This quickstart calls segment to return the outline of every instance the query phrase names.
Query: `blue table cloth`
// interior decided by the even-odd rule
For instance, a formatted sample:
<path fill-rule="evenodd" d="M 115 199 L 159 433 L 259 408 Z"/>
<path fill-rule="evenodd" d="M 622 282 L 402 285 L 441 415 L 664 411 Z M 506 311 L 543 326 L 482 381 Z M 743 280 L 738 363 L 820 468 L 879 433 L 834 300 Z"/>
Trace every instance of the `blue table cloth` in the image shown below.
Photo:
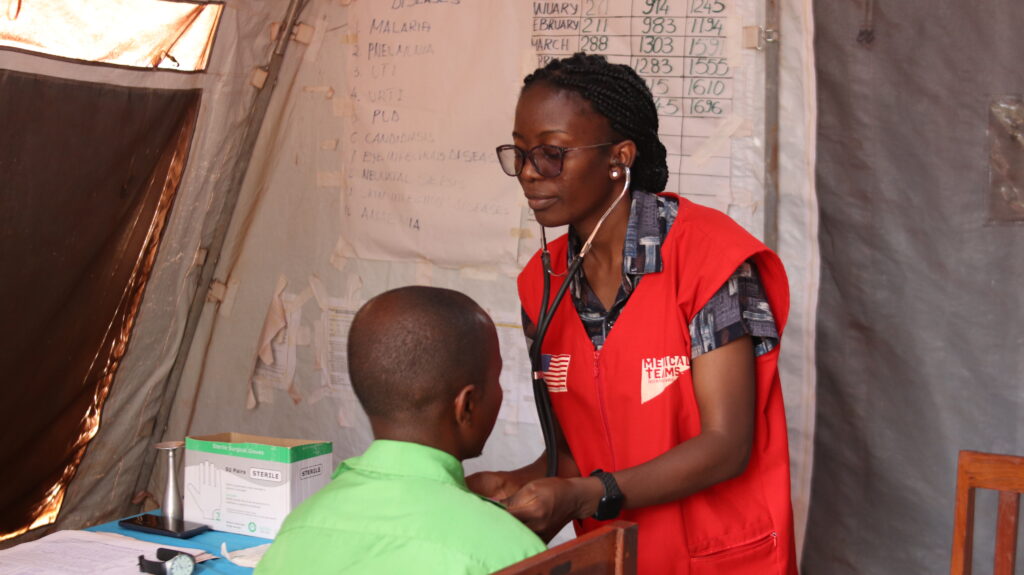
<path fill-rule="evenodd" d="M 119 526 L 117 520 L 87 528 L 88 531 L 107 532 L 116 533 L 163 545 L 201 549 L 210 553 L 217 558 L 198 563 L 196 574 L 245 575 L 250 575 L 254 569 L 239 566 L 222 557 L 221 544 L 226 543 L 229 552 L 264 544 L 272 540 L 217 531 L 207 531 L 188 539 L 181 539 L 138 531 L 125 529 Z"/>

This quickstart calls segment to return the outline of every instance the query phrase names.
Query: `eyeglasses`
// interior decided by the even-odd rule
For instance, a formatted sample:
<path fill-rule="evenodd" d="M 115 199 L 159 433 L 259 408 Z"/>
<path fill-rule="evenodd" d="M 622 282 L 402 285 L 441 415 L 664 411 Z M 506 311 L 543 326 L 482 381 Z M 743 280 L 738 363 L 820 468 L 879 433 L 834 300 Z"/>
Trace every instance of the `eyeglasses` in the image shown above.
<path fill-rule="evenodd" d="M 594 145 L 571 147 L 566 147 L 551 145 L 538 145 L 526 151 L 512 144 L 497 146 L 496 151 L 500 165 L 506 174 L 513 177 L 519 176 L 524 168 L 526 157 L 530 160 L 539 175 L 546 177 L 556 177 L 560 175 L 563 168 L 564 156 L 567 152 L 579 150 L 591 149 L 613 145 L 618 142 L 608 142 Z"/>

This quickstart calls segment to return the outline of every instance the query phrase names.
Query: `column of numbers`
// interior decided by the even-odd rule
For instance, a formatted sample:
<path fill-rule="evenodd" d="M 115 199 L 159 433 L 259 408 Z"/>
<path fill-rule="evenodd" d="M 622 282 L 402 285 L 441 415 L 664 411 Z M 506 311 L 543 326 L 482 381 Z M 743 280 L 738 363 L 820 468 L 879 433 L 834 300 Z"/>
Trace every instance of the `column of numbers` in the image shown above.
<path fill-rule="evenodd" d="M 630 51 L 630 34 L 629 23 L 633 0 L 582 0 L 580 49 L 589 54 L 599 54 L 605 56 L 611 63 L 629 63 Z"/>
<path fill-rule="evenodd" d="M 721 121 L 732 113 L 733 75 L 727 52 L 727 34 L 728 2 L 724 0 L 684 0 L 686 5 L 686 36 L 684 49 L 686 62 L 684 73 L 684 105 L 687 125 L 682 144 L 684 154 L 678 175 L 679 187 L 684 192 L 697 195 L 727 196 L 730 184 L 731 162 L 728 147 L 716 156 L 697 160 L 694 155 L 715 132 Z"/>
<path fill-rule="evenodd" d="M 732 72 L 726 55 L 725 19 L 726 4 L 721 0 L 684 0 L 688 3 L 685 47 L 687 84 L 685 93 L 686 99 L 687 116 L 712 118 L 725 116 L 731 113 Z"/>

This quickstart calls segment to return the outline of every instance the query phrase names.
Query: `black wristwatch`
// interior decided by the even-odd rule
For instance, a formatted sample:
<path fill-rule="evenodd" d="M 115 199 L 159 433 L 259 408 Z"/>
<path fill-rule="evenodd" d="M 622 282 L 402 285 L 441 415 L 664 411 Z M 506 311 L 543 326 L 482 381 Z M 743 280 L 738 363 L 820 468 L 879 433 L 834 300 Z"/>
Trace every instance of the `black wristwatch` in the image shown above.
<path fill-rule="evenodd" d="M 195 570 L 196 562 L 193 556 L 184 552 L 166 548 L 158 548 L 156 554 L 158 561 L 147 560 L 143 555 L 139 555 L 139 566 L 140 572 L 155 575 L 191 575 Z"/>
<path fill-rule="evenodd" d="M 598 477 L 604 486 L 605 494 L 600 500 L 596 511 L 592 518 L 598 520 L 609 520 L 618 517 L 624 503 L 624 496 L 620 490 L 613 475 L 598 468 L 589 475 L 592 477 Z"/>

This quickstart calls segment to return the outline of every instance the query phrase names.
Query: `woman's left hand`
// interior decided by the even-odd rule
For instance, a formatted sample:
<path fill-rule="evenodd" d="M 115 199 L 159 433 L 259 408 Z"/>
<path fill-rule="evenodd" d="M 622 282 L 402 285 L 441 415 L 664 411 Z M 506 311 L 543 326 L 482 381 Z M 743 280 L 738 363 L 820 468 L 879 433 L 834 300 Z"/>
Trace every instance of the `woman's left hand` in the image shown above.
<path fill-rule="evenodd" d="M 548 541 L 572 519 L 591 516 L 596 510 L 596 506 L 603 492 L 603 486 L 597 478 L 570 478 L 546 477 L 529 482 L 505 501 L 508 511 L 539 535 L 544 541 Z"/>

